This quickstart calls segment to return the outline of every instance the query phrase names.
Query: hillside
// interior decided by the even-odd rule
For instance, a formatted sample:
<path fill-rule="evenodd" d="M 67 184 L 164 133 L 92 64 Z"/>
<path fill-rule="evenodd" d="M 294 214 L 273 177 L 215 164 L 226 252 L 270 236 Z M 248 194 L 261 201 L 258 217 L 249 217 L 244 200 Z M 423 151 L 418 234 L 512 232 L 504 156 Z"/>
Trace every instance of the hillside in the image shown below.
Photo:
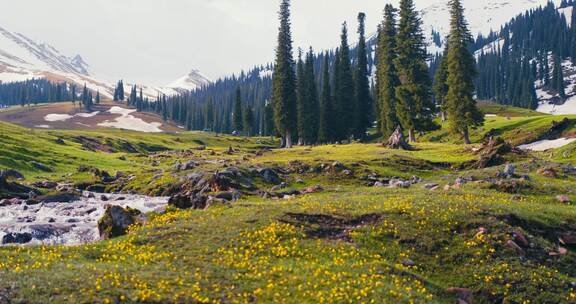
<path fill-rule="evenodd" d="M 148 133 L 169 132 L 180 132 L 182 129 L 170 122 L 163 121 L 162 118 L 154 114 L 137 112 L 136 109 L 127 108 L 126 105 L 110 102 L 104 102 L 100 104 L 94 105 L 90 111 L 71 102 L 60 102 L 50 104 L 24 107 L 18 106 L 0 110 L 0 121 L 11 122 L 30 128 L 45 129 L 83 129 L 87 130 L 107 128 L 113 128 L 144 132 Z"/>
<path fill-rule="evenodd" d="M 207 133 L 185 132 L 178 134 L 133 132 L 117 130 L 32 130 L 0 122 L 0 168 L 15 168 L 27 177 L 19 182 L 29 185 L 50 181 L 105 192 L 69 205 L 43 203 L 37 212 L 34 204 L 22 212 L 17 205 L 0 205 L 0 214 L 26 212 L 32 222 L 14 224 L 5 216 L 0 221 L 0 234 L 6 235 L 17 226 L 22 232 L 44 227 L 45 242 L 67 242 L 84 225 L 97 224 L 79 210 L 84 203 L 95 204 L 101 195 L 109 200 L 99 204 L 125 204 L 115 192 L 159 195 L 154 204 L 166 204 L 161 196 L 177 196 L 178 191 L 192 191 L 198 176 L 213 181 L 205 194 L 209 203 L 182 210 L 171 204 L 165 212 L 148 215 L 146 223 L 131 228 L 127 236 L 74 247 L 58 246 L 0 247 L 0 297 L 1 301 L 35 303 L 92 302 L 202 303 L 223 302 L 320 302 L 452 303 L 458 299 L 467 303 L 515 303 L 532 302 L 573 303 L 576 298 L 575 205 L 557 197 L 576 199 L 576 170 L 573 166 L 576 155 L 576 142 L 544 153 L 498 149 L 487 168 L 479 165 L 487 151 L 482 138 L 498 135 L 516 144 L 574 136 L 576 116 L 567 116 L 568 123 L 557 124 L 564 118 L 489 104 L 481 106 L 488 115 L 486 127 L 474 132 L 472 149 L 454 142 L 439 131 L 428 135 L 410 151 L 389 150 L 376 143 L 273 149 L 278 143 L 270 139 L 212 135 Z M 76 215 L 56 209 L 60 206 L 78 206 Z M 503 169 L 506 161 L 514 163 L 513 169 Z M 80 227 L 72 218 L 87 220 Z M 139 204 L 134 196 L 122 195 L 134 200 L 132 206 Z M 56 220 L 45 224 L 45 215 Z"/>

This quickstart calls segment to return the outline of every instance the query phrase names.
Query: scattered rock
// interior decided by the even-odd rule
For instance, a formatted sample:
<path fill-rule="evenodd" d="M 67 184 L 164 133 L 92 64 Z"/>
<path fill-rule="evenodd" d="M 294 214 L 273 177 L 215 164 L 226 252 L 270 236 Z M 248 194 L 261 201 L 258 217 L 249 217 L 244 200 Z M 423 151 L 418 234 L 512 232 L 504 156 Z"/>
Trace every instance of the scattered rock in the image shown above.
<path fill-rule="evenodd" d="M 46 172 L 53 172 L 53 169 L 47 165 L 44 164 L 36 161 L 33 161 L 29 163 L 36 169 Z"/>
<path fill-rule="evenodd" d="M 405 259 L 401 261 L 402 265 L 408 267 L 412 267 L 416 265 L 416 264 L 413 260 L 409 259 Z"/>
<path fill-rule="evenodd" d="M 439 188 L 439 184 L 433 183 L 428 183 L 430 184 L 426 184 L 425 183 L 424 188 L 430 190 L 435 190 Z"/>
<path fill-rule="evenodd" d="M 32 239 L 32 235 L 33 234 L 25 232 L 27 233 L 9 233 L 3 236 L 2 240 L 2 244 L 24 244 L 29 243 Z"/>
<path fill-rule="evenodd" d="M 68 203 L 80 200 L 80 195 L 76 193 L 70 192 L 63 192 L 61 193 L 51 194 L 39 197 L 36 200 L 42 203 Z"/>
<path fill-rule="evenodd" d="M 556 195 L 556 200 L 561 203 L 571 203 L 572 201 L 568 196 L 564 195 L 558 195 L 557 197 Z"/>
<path fill-rule="evenodd" d="M 446 290 L 448 293 L 452 293 L 457 295 L 458 299 L 457 300 L 458 304 L 471 304 L 473 303 L 472 292 L 470 289 L 464 288 L 451 287 Z"/>
<path fill-rule="evenodd" d="M 278 185 L 272 187 L 271 190 L 272 191 L 276 191 L 287 188 L 289 186 L 284 182 L 283 182 Z"/>
<path fill-rule="evenodd" d="M 382 182 L 378 181 L 376 182 L 375 182 L 373 186 L 376 187 L 384 187 L 387 185 Z"/>
<path fill-rule="evenodd" d="M 193 169 L 197 167 L 198 165 L 195 161 L 191 160 L 188 161 L 184 163 L 176 162 L 174 166 L 174 171 L 184 171 Z"/>
<path fill-rule="evenodd" d="M 316 186 L 309 187 L 299 192 L 302 194 L 309 194 L 318 192 L 323 191 L 323 187 L 320 185 L 314 185 Z"/>
<path fill-rule="evenodd" d="M 15 205 L 19 205 L 22 204 L 23 201 L 21 199 L 17 198 L 12 198 L 10 199 L 6 199 L 0 200 L 0 207 L 11 206 Z"/>
<path fill-rule="evenodd" d="M 506 246 L 514 250 L 519 254 L 523 255 L 524 254 L 524 250 L 515 242 L 511 240 L 509 240 L 506 242 Z"/>
<path fill-rule="evenodd" d="M 98 222 L 98 228 L 101 239 L 107 239 L 125 235 L 129 227 L 142 221 L 141 216 L 141 212 L 135 209 L 129 208 L 123 208 L 119 206 L 107 205 L 104 215 Z"/>
<path fill-rule="evenodd" d="M 542 167 L 537 170 L 537 172 L 538 174 L 545 177 L 551 178 L 555 178 L 559 175 L 558 174 L 555 168 L 551 167 Z"/>
<path fill-rule="evenodd" d="M 392 188 L 409 188 L 412 184 L 412 182 L 410 181 L 405 181 L 401 179 L 391 179 L 389 183 L 389 187 Z"/>
<path fill-rule="evenodd" d="M 516 243 L 517 244 L 523 247 L 528 247 L 530 244 L 526 236 L 520 231 L 514 231 L 512 234 L 512 236 L 514 240 Z"/>
<path fill-rule="evenodd" d="M 178 194 L 173 196 L 169 200 L 168 205 L 173 206 L 180 209 L 206 209 L 208 206 L 208 197 L 202 194 Z"/>
<path fill-rule="evenodd" d="M 259 172 L 261 176 L 262 176 L 266 183 L 277 185 L 281 183 L 281 179 L 275 170 L 270 168 L 266 168 L 264 169 L 263 169 Z"/>
<path fill-rule="evenodd" d="M 55 189 L 58 185 L 58 183 L 51 181 L 44 180 L 46 181 L 37 182 L 33 184 L 34 186 L 38 188 L 49 189 Z"/>
<path fill-rule="evenodd" d="M 8 169 L 4 170 L 0 170 L 0 179 L 8 181 L 9 180 L 14 179 L 18 180 L 20 179 L 24 179 L 24 176 L 19 172 L 13 169 Z"/>
<path fill-rule="evenodd" d="M 565 234 L 564 234 L 559 237 L 559 240 L 562 244 L 572 246 L 576 246 L 576 235 L 567 233 Z"/>

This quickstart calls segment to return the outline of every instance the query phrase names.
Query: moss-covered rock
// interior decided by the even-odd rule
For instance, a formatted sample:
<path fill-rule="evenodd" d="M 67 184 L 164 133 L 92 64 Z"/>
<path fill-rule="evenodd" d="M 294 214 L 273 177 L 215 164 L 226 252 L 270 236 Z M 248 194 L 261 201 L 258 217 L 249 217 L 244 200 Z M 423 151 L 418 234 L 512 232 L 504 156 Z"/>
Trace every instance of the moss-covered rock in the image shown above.
<path fill-rule="evenodd" d="M 138 210 L 127 207 L 126 209 L 119 206 L 111 205 L 107 205 L 105 213 L 98 223 L 98 228 L 101 239 L 108 239 L 118 237 L 126 234 L 129 227 L 132 225 L 138 224 L 143 222 L 142 213 Z"/>

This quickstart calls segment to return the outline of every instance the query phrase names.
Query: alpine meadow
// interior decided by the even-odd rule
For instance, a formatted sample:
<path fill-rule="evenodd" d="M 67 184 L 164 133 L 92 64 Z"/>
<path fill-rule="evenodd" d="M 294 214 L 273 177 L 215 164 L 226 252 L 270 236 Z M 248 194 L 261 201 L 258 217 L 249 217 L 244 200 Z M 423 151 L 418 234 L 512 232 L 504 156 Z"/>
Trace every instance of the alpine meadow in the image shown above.
<path fill-rule="evenodd" d="M 90 2 L 25 0 L 3 4 L 0 38 L 0 303 L 431 303 L 486 304 L 576 303 L 576 0 L 398 0 L 374 1 L 234 0 L 130 1 L 95 0 Z M 59 43 L 61 49 L 34 39 Z"/>

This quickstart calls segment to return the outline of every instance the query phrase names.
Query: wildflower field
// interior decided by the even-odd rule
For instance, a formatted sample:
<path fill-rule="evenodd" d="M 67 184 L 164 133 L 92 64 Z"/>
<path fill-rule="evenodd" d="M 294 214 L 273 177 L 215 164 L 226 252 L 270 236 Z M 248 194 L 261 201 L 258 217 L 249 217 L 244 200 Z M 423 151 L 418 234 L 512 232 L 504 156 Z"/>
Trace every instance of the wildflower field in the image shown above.
<path fill-rule="evenodd" d="M 194 151 L 194 157 L 205 157 L 205 170 L 218 170 L 222 159 L 243 166 L 285 167 L 295 163 L 312 166 L 336 161 L 353 170 L 353 176 L 304 171 L 284 175 L 289 188 L 301 188 L 320 183 L 324 191 L 280 199 L 264 198 L 250 194 L 231 204 L 213 206 L 204 210 L 181 210 L 170 207 L 162 214 L 150 214 L 145 224 L 132 227 L 126 236 L 81 246 L 0 246 L 0 303 L 455 303 L 458 298 L 477 303 L 576 303 L 576 252 L 573 246 L 560 241 L 558 236 L 576 233 L 576 204 L 556 200 L 560 193 L 576 200 L 576 175 L 543 176 L 536 171 L 543 164 L 573 165 L 575 144 L 549 153 L 531 153 L 510 159 L 529 184 L 514 193 L 493 187 L 488 182 L 504 165 L 478 169 L 465 165 L 477 159 L 477 154 L 457 142 L 450 142 L 439 132 L 429 135 L 411 151 L 391 151 L 375 143 L 327 146 L 286 150 L 266 149 L 264 153 L 254 153 L 259 147 L 276 145 L 272 139 L 244 139 L 195 133 L 144 135 L 129 132 L 111 131 L 96 134 L 84 131 L 34 131 L 37 139 L 30 138 L 25 147 L 10 138 L 22 128 L 2 123 L 3 131 L 0 137 L 2 153 L 24 151 L 17 156 L 0 158 L 0 164 L 22 170 L 30 181 L 45 179 L 78 181 L 93 178 L 74 171 L 79 164 L 86 162 L 110 171 L 125 170 L 136 176 L 127 189 L 153 194 L 163 185 L 176 181 L 182 176 L 168 172 L 174 161 L 187 159 L 179 151 L 201 146 L 208 146 Z M 491 129 L 506 138 L 533 137 L 552 121 L 551 116 L 533 116 L 527 116 L 495 119 L 473 136 L 478 140 Z M 114 152 L 90 151 L 75 143 L 61 147 L 53 141 L 58 138 L 70 141 L 80 136 L 97 138 L 120 148 L 125 140 L 140 150 L 135 152 L 118 150 Z M 406 178 L 416 175 L 424 180 L 406 189 L 370 186 L 359 177 L 367 172 Z M 55 165 L 55 173 L 40 173 L 27 166 L 27 158 L 43 149 L 53 149 L 54 153 L 42 155 L 44 162 Z M 151 168 L 162 168 L 168 171 L 161 178 L 151 179 Z M 152 165 L 151 153 L 167 150 L 165 157 Z M 456 187 L 449 187 L 458 176 L 471 180 Z M 521 249 L 509 244 L 521 244 L 522 238 L 528 242 Z M 425 184 L 440 185 L 431 190 Z"/>

